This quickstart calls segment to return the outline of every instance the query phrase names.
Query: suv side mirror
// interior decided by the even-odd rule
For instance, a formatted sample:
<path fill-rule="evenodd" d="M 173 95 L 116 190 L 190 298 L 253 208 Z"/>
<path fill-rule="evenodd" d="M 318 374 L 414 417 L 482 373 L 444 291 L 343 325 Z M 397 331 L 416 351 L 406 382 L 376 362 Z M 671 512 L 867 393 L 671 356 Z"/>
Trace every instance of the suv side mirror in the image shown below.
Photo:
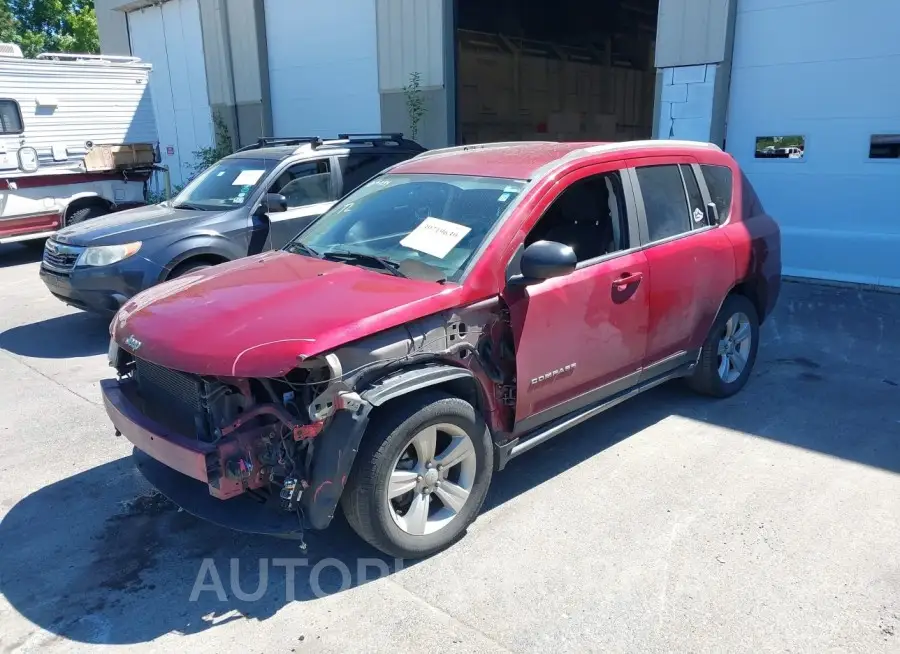
<path fill-rule="evenodd" d="M 522 281 L 526 283 L 533 283 L 552 278 L 568 275 L 576 269 L 577 263 L 577 258 L 573 249 L 569 246 L 558 242 L 542 240 L 534 243 L 527 247 L 522 254 L 520 265 L 522 276 Z"/>
<path fill-rule="evenodd" d="M 256 214 L 260 216 L 266 214 L 271 213 L 284 212 L 288 210 L 287 199 L 284 195 L 276 193 L 267 193 L 262 202 L 257 209 Z"/>

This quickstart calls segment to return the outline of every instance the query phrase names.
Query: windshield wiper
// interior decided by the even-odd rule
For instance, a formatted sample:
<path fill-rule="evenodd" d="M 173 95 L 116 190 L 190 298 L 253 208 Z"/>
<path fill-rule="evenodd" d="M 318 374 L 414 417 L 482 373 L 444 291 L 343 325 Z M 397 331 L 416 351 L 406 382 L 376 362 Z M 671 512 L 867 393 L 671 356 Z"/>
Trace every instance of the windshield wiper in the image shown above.
<path fill-rule="evenodd" d="M 173 204 L 172 207 L 176 209 L 195 210 L 203 211 L 207 211 L 208 209 L 204 207 L 195 204 L 189 203 L 180 203 L 178 204 Z"/>
<path fill-rule="evenodd" d="M 283 248 L 290 253 L 301 254 L 318 258 L 323 257 L 316 250 L 298 241 L 293 241 Z"/>
<path fill-rule="evenodd" d="M 376 264 L 388 273 L 398 277 L 407 278 L 409 277 L 398 270 L 399 264 L 384 257 L 345 250 L 332 250 L 324 253 L 321 256 L 326 259 L 331 259 L 348 263 L 358 263 L 364 265 Z"/>

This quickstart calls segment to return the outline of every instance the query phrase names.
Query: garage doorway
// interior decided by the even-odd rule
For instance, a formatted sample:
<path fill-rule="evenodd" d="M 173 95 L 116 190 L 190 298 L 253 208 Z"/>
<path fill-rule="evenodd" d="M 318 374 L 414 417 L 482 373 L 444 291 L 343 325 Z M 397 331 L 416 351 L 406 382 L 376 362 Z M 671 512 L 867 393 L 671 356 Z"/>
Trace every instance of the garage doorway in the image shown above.
<path fill-rule="evenodd" d="M 658 0 L 561 0 L 529 2 L 518 0 L 456 0 L 456 141 L 461 144 L 513 140 L 612 141 L 651 138 L 656 75 L 654 61 Z"/>

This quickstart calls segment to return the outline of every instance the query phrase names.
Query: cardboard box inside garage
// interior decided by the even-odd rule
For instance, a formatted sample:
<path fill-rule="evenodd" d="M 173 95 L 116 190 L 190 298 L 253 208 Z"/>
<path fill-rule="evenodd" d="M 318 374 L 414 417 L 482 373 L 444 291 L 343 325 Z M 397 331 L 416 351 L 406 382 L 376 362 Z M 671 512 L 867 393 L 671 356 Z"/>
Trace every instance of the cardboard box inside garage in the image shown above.
<path fill-rule="evenodd" d="M 460 30 L 459 42 L 459 107 L 462 142 L 468 143 L 510 140 L 581 140 L 614 141 L 636 138 L 649 138 L 652 130 L 652 109 L 656 72 L 604 65 L 597 56 L 573 52 L 571 48 L 542 43 L 514 42 L 503 37 Z"/>

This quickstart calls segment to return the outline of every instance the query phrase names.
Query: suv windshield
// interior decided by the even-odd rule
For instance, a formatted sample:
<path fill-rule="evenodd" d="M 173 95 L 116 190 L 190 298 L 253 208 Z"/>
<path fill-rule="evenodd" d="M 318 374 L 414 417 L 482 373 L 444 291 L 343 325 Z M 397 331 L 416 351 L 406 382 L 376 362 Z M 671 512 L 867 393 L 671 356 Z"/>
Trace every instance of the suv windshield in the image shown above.
<path fill-rule="evenodd" d="M 235 157 L 223 159 L 212 165 L 195 178 L 171 201 L 174 208 L 210 210 L 229 209 L 242 206 L 248 202 L 250 197 L 269 172 L 277 165 L 279 159 L 271 159 Z"/>
<path fill-rule="evenodd" d="M 479 247 L 525 186 L 525 181 L 454 175 L 420 174 L 386 174 L 372 180 L 342 200 L 287 245 L 284 250 L 298 254 L 318 256 L 363 265 L 377 256 L 384 265 L 391 265 L 403 276 L 422 279 L 456 281 Z"/>

